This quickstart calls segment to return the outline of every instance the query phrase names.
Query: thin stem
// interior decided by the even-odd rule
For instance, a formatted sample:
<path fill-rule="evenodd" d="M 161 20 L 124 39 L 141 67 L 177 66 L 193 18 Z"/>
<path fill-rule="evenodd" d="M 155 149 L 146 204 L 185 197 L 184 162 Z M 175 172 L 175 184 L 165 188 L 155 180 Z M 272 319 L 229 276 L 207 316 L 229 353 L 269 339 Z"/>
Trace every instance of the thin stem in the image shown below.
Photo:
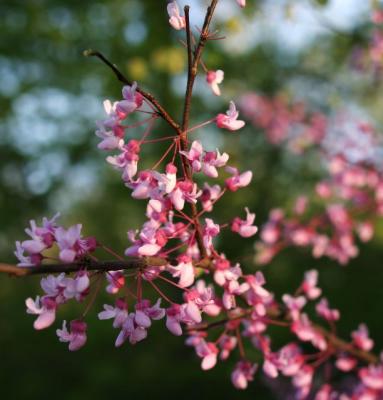
<path fill-rule="evenodd" d="M 136 88 L 137 92 L 139 93 L 153 105 L 160 116 L 174 129 L 178 131 L 179 130 L 179 126 L 168 113 L 161 105 L 154 96 L 138 87 Z M 110 62 L 103 54 L 98 51 L 94 51 L 90 49 L 89 50 L 85 50 L 83 54 L 87 57 L 94 56 L 98 58 L 103 62 L 109 67 L 110 67 L 115 74 L 119 81 L 123 83 L 128 85 L 132 85 L 132 82 L 126 78 L 122 72 L 118 69 L 116 65 Z"/>

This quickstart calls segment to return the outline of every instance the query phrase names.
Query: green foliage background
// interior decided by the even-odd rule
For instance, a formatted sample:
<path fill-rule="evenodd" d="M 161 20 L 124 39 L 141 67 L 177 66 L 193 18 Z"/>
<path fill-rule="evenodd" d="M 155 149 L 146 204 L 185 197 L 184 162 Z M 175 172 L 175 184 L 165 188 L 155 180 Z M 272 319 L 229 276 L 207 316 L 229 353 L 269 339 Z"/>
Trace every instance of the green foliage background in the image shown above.
<path fill-rule="evenodd" d="M 178 117 L 181 113 L 186 56 L 176 34 L 168 27 L 164 0 L 109 0 L 101 2 L 86 0 L 1 0 L 0 5 L 0 260 L 13 263 L 14 240 L 23 238 L 28 220 L 61 211 L 63 224 L 82 222 L 86 233 L 122 252 L 127 244 L 126 231 L 143 223 L 143 205 L 132 200 L 117 173 L 106 165 L 103 154 L 96 149 L 95 120 L 103 117 L 102 99 L 119 99 L 121 87 L 109 70 L 95 60 L 82 58 L 82 50 L 89 48 L 98 49 L 119 65 L 126 73 L 160 98 L 162 103 Z M 20 280 L 0 275 L 0 366 L 3 398 L 54 399 L 137 398 L 180 397 L 184 398 L 265 399 L 286 398 L 283 385 L 265 381 L 260 374 L 246 392 L 235 392 L 229 379 L 233 361 L 221 363 L 213 370 L 203 374 L 192 350 L 184 346 L 183 339 L 169 336 L 162 323 L 155 324 L 144 344 L 115 349 L 113 345 L 116 333 L 108 323 L 97 321 L 96 312 L 108 299 L 106 295 L 100 298 L 89 319 L 88 346 L 73 355 L 56 339 L 53 328 L 39 333 L 32 329 L 32 318 L 24 314 L 24 299 L 39 292 L 39 278 Z M 366 43 L 370 29 L 366 19 L 349 30 L 329 33 L 319 37 L 302 51 L 295 52 L 266 40 L 242 53 L 229 52 L 219 43 L 209 43 L 204 60 L 212 69 L 223 68 L 226 74 L 223 99 L 214 99 L 199 86 L 193 102 L 193 122 L 198 123 L 225 109 L 229 100 L 250 89 L 270 94 L 281 93 L 294 97 L 296 87 L 322 94 L 319 105 L 325 110 L 341 107 L 351 98 L 369 112 L 379 126 L 382 122 L 381 81 L 367 77 L 356 78 L 346 65 L 354 45 Z M 265 271 L 269 287 L 278 295 L 296 288 L 305 270 L 317 267 L 320 271 L 320 281 L 326 296 L 343 313 L 338 332 L 345 336 L 363 320 L 368 324 L 378 349 L 382 347 L 382 228 L 378 220 L 377 236 L 370 244 L 361 246 L 361 255 L 344 268 L 326 259 L 314 260 L 307 254 L 296 249 L 283 252 Z M 267 144 L 261 132 L 249 126 L 239 135 L 223 134 L 214 129 L 205 129 L 200 137 L 211 145 L 230 150 L 232 161 L 242 169 L 251 168 L 255 176 L 251 187 L 238 194 L 229 194 L 217 208 L 213 218 L 224 221 L 241 212 L 245 205 L 256 211 L 258 224 L 265 222 L 270 207 L 290 205 L 295 195 L 310 188 L 318 174 L 317 159 L 307 164 Z M 238 34 L 244 21 L 251 26 L 269 15 L 261 15 L 262 1 L 250 1 L 243 15 L 220 20 L 217 25 L 224 35 Z M 218 245 L 230 258 L 242 260 L 245 270 L 253 270 L 253 240 L 239 240 L 227 234 Z M 152 165 L 160 157 L 162 146 L 145 149 L 145 163 Z M 57 324 L 76 315 L 82 308 L 68 305 L 59 315 Z M 293 19 L 294 1 L 282 2 L 286 16 Z M 275 330 L 276 344 L 289 337 L 287 332 Z M 191 0 L 192 14 L 208 1 Z M 167 127 L 159 122 L 155 130 L 166 135 Z M 317 1 L 317 7 L 326 6 L 327 1 Z"/>

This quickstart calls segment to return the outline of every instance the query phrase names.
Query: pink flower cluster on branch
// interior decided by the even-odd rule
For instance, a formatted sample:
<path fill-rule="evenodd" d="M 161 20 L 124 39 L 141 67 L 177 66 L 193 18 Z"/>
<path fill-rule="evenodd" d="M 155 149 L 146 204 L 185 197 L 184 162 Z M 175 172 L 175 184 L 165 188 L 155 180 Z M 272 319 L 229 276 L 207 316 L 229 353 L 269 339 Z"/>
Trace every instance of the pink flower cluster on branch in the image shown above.
<path fill-rule="evenodd" d="M 216 203 L 225 195 L 248 186 L 252 179 L 252 171 L 240 172 L 236 166 L 228 165 L 229 155 L 216 149 L 209 149 L 199 140 L 188 141 L 191 133 L 210 123 L 230 131 L 237 131 L 245 125 L 232 101 L 228 111 L 190 128 L 189 123 L 193 85 L 201 64 L 214 94 L 219 95 L 223 74 L 222 70 L 207 70 L 201 59 L 206 42 L 214 37 L 209 28 L 218 0 L 211 0 L 198 41 L 193 40 L 189 18 L 189 6 L 185 7 L 183 16 L 175 0 L 168 4 L 169 23 L 174 29 L 186 32 L 189 67 L 182 124 L 177 124 L 152 96 L 140 89 L 135 82 L 129 82 L 114 65 L 98 52 L 89 52 L 107 64 L 124 84 L 121 100 L 116 102 L 104 101 L 107 118 L 98 122 L 96 134 L 101 140 L 98 146 L 101 150 L 116 152 L 108 155 L 106 161 L 121 173 L 123 183 L 131 192 L 132 198 L 146 201 L 146 220 L 139 229 L 127 231 L 129 243 L 123 256 L 92 238 L 82 238 L 80 224 L 66 229 L 57 224 L 57 216 L 50 220 L 44 218 L 40 227 L 33 220 L 26 232 L 31 238 L 16 244 L 16 254 L 22 274 L 15 272 L 16 267 L 0 264 L 0 271 L 22 275 L 55 271 L 61 274 L 49 275 L 41 279 L 42 297 L 26 299 L 27 312 L 35 316 L 34 329 L 46 329 L 55 322 L 58 309 L 71 300 L 86 304 L 82 313 L 56 331 L 59 341 L 67 343 L 70 351 L 80 350 L 87 342 L 87 316 L 103 287 L 112 299 L 98 313 L 99 320 L 108 320 L 116 331 L 115 347 L 145 341 L 154 322 L 164 320 L 164 327 L 175 336 L 187 335 L 186 344 L 194 348 L 204 370 L 209 370 L 219 362 L 236 357 L 236 364 L 231 376 L 232 384 L 239 389 L 245 389 L 258 370 L 274 379 L 281 375 L 291 378 L 295 398 L 304 399 L 313 394 L 317 400 L 329 398 L 358 399 L 379 399 L 383 394 L 383 364 L 371 351 L 374 344 L 364 324 L 351 334 L 351 341 L 345 341 L 336 336 L 336 325 L 341 313 L 330 306 L 318 285 L 317 271 L 307 271 L 303 282 L 294 294 L 286 293 L 280 302 L 266 286 L 266 280 L 262 272 L 245 273 L 241 265 L 230 261 L 219 247 L 219 235 L 226 228 L 246 239 L 256 235 L 255 214 L 245 207 L 246 215 L 234 216 L 230 221 L 218 221 L 212 214 Z M 340 198 L 353 199 L 363 188 L 376 189 L 378 183 L 358 165 L 356 175 L 347 175 L 349 166 L 340 156 L 336 155 L 337 168 L 331 170 L 334 181 L 343 184 Z M 342 394 L 320 376 L 324 365 L 328 369 L 341 371 L 354 377 L 356 383 Z M 326 218 L 347 237 L 354 228 L 341 204 L 332 204 L 326 210 Z M 168 148 L 152 168 L 139 169 L 142 147 L 168 140 Z M 268 331 L 271 326 L 289 329 L 293 338 L 280 348 L 273 343 Z M 279 226 L 285 218 L 281 211 L 273 211 L 272 218 L 273 226 L 260 234 L 279 242 Z M 154 124 L 161 116 L 175 132 L 173 136 L 155 137 Z M 318 321 L 330 328 L 325 328 L 310 318 L 306 305 L 314 302 Z M 253 347 L 261 358 L 261 365 L 248 355 L 247 346 Z M 301 198 L 296 207 L 296 215 L 305 214 L 306 201 Z M 312 133 L 313 137 L 321 136 L 324 125 L 321 120 L 317 127 L 321 133 Z M 224 176 L 225 188 L 211 180 Z M 133 113 L 139 121 L 129 125 L 128 120 Z M 295 232 L 301 244 L 307 234 Z M 104 253 L 115 258 L 111 262 L 103 261 Z M 334 195 L 332 185 L 327 182 L 327 194 Z M 201 183 L 195 179 L 197 174 L 209 180 Z M 355 206 L 360 206 L 364 198 L 361 193 Z M 242 8 L 246 1 L 236 0 Z M 364 238 L 368 236 L 368 229 L 363 229 Z"/>
<path fill-rule="evenodd" d="M 256 246 L 257 253 L 256 259 L 259 264 L 267 264 L 282 250 L 291 246 L 309 248 L 315 258 L 326 256 L 342 264 L 346 264 L 351 259 L 358 255 L 358 241 L 367 242 L 373 237 L 374 229 L 373 220 L 382 215 L 383 207 L 382 189 L 383 185 L 383 172 L 381 158 L 383 146 L 379 136 L 369 124 L 355 120 L 347 114 L 340 114 L 330 120 L 318 113 L 308 116 L 303 103 L 290 105 L 279 98 L 269 100 L 257 94 L 247 94 L 241 99 L 242 108 L 246 116 L 255 125 L 265 130 L 268 139 L 274 144 L 287 143 L 287 147 L 295 153 L 301 154 L 310 147 L 319 155 L 327 174 L 326 178 L 318 182 L 312 192 L 303 194 L 297 198 L 294 206 L 290 212 L 282 209 L 271 210 L 268 222 L 261 228 L 260 240 Z"/>

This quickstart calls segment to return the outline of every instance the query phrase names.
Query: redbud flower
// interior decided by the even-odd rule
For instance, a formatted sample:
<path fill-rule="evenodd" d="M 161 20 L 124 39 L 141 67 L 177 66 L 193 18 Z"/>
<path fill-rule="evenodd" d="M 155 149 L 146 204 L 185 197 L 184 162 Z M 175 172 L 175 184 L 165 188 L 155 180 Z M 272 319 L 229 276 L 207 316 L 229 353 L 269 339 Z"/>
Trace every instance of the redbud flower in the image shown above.
<path fill-rule="evenodd" d="M 116 301 L 116 305 L 115 307 L 108 305 L 104 305 L 104 311 L 103 311 L 98 314 L 98 318 L 101 320 L 112 319 L 114 319 L 113 323 L 113 327 L 116 328 L 121 328 L 128 317 L 127 306 L 126 302 L 122 299 L 117 299 Z"/>
<path fill-rule="evenodd" d="M 240 175 L 238 169 L 231 167 L 227 166 L 229 167 L 226 167 L 226 171 L 233 175 L 231 178 L 226 179 L 225 184 L 226 182 L 226 187 L 231 191 L 236 191 L 240 188 L 248 186 L 250 184 L 252 177 L 252 172 L 250 171 L 246 171 Z"/>
<path fill-rule="evenodd" d="M 175 29 L 178 30 L 184 29 L 186 25 L 185 18 L 184 16 L 180 16 L 179 9 L 177 2 L 174 0 L 174 1 L 168 4 L 167 7 L 167 11 L 169 15 L 170 19 L 169 20 L 170 25 Z"/>
<path fill-rule="evenodd" d="M 209 218 L 206 218 L 205 221 L 206 224 L 204 228 L 203 234 L 203 238 L 204 246 L 208 249 L 209 249 L 213 246 L 212 242 L 212 238 L 218 235 L 220 231 L 220 227 L 217 223 L 216 225 L 213 220 Z"/>
<path fill-rule="evenodd" d="M 127 85 L 122 88 L 122 93 L 124 100 L 119 101 L 116 106 L 116 110 L 120 115 L 120 117 L 125 118 L 126 116 L 142 106 L 143 102 L 143 96 L 136 91 L 137 87 L 137 83 L 133 82 L 132 86 Z"/>
<path fill-rule="evenodd" d="M 371 389 L 376 390 L 383 390 L 383 366 L 379 365 L 379 366 L 370 365 L 370 366 L 366 368 L 362 368 L 359 373 L 359 376 L 364 384 L 366 386 Z"/>
<path fill-rule="evenodd" d="M 66 321 L 63 322 L 63 326 L 61 330 L 59 328 L 55 331 L 61 342 L 69 342 L 69 350 L 74 351 L 78 350 L 86 344 L 87 338 L 86 333 L 87 325 L 85 322 L 78 320 L 74 320 L 70 322 L 70 331 L 68 332 L 66 325 Z"/>
<path fill-rule="evenodd" d="M 241 120 L 237 120 L 239 114 L 233 101 L 232 102 L 231 100 L 229 109 L 226 114 L 219 114 L 216 118 L 216 123 L 219 128 L 223 128 L 231 131 L 235 131 L 241 129 L 245 124 L 245 122 Z"/>
<path fill-rule="evenodd" d="M 81 233 L 82 225 L 78 224 L 73 226 L 66 230 L 64 228 L 60 227 L 56 229 L 55 235 L 58 245 L 60 249 L 59 257 L 61 261 L 70 263 L 74 261 L 76 257 L 84 254 L 95 249 L 96 245 L 94 238 L 82 239 Z"/>
<path fill-rule="evenodd" d="M 244 8 L 246 5 L 246 0 L 236 0 L 240 7 Z"/>
<path fill-rule="evenodd" d="M 301 286 L 302 289 L 307 298 L 311 300 L 318 298 L 321 294 L 322 292 L 320 288 L 316 287 L 318 279 L 318 272 L 315 270 L 311 270 L 306 272 L 304 276 L 304 280 Z"/>
<path fill-rule="evenodd" d="M 240 218 L 236 217 L 232 222 L 231 228 L 233 232 L 237 232 L 240 236 L 247 238 L 252 236 L 257 233 L 258 229 L 257 227 L 253 225 L 255 218 L 255 214 L 250 212 L 249 210 L 246 206 L 245 210 L 247 215 L 246 220 L 241 220 Z"/>
<path fill-rule="evenodd" d="M 357 330 L 352 332 L 351 337 L 352 335 L 353 342 L 357 347 L 365 351 L 369 351 L 373 348 L 374 344 L 374 341 L 370 338 L 369 337 L 369 332 L 367 326 L 364 324 L 360 324 Z"/>
<path fill-rule="evenodd" d="M 340 314 L 338 310 L 329 308 L 328 300 L 324 298 L 322 298 L 318 304 L 316 306 L 316 311 L 320 316 L 328 321 L 334 321 L 339 320 Z"/>
<path fill-rule="evenodd" d="M 218 85 L 223 82 L 224 77 L 224 73 L 221 69 L 216 71 L 208 71 L 206 76 L 206 80 L 207 82 L 210 86 L 213 92 L 216 96 L 220 96 L 222 94 Z"/>
<path fill-rule="evenodd" d="M 194 283 L 195 275 L 194 269 L 192 261 L 189 257 L 185 256 L 181 256 L 179 259 L 180 263 L 176 266 L 168 266 L 167 269 L 170 273 L 171 272 L 173 277 L 179 277 L 179 281 L 178 283 L 181 287 L 185 288 L 190 286 Z"/>
<path fill-rule="evenodd" d="M 212 368 L 216 365 L 217 360 L 217 356 L 219 352 L 218 348 L 217 347 L 214 343 L 210 342 L 206 342 L 206 341 L 202 339 L 195 347 L 197 355 L 202 358 L 201 368 L 204 370 L 208 370 Z"/>
<path fill-rule="evenodd" d="M 125 284 L 125 277 L 122 269 L 117 271 L 110 271 L 106 273 L 106 278 L 109 284 L 106 288 L 107 293 L 116 294 Z"/>
<path fill-rule="evenodd" d="M 241 361 L 237 363 L 235 368 L 231 376 L 232 384 L 238 389 L 246 389 L 248 385 L 248 382 L 253 380 L 254 375 L 257 369 L 257 365 L 251 363 L 247 361 Z"/>
<path fill-rule="evenodd" d="M 30 314 L 38 315 L 38 317 L 34 323 L 34 329 L 39 330 L 44 329 L 52 325 L 55 320 L 55 317 L 57 305 L 54 299 L 47 297 L 43 297 L 40 302 L 40 298 L 41 297 L 37 296 L 34 302 L 32 298 L 28 298 L 25 303 L 27 307 L 27 313 Z"/>

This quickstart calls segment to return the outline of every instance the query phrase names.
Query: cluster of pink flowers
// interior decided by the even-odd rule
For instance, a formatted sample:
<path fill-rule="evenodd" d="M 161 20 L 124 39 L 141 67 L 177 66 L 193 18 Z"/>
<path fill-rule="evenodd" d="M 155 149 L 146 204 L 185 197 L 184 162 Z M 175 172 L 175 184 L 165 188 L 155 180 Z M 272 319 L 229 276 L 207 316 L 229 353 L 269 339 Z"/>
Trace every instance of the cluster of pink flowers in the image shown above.
<path fill-rule="evenodd" d="M 382 197 L 383 177 L 381 158 L 383 146 L 379 136 L 370 124 L 354 120 L 347 113 L 339 114 L 329 120 L 317 113 L 308 118 L 303 103 L 288 104 L 279 98 L 269 100 L 259 95 L 250 93 L 244 96 L 241 101 L 241 108 L 248 119 L 255 125 L 263 129 L 269 141 L 275 145 L 286 144 L 288 149 L 296 153 L 301 153 L 309 148 L 318 154 L 327 173 L 326 177 L 317 183 L 312 192 L 299 195 L 291 212 L 278 208 L 270 211 L 269 220 L 262 228 L 259 241 L 256 245 L 256 261 L 260 264 L 267 264 L 282 250 L 290 246 L 309 248 L 315 258 L 326 256 L 344 264 L 358 255 L 357 239 L 366 242 L 372 238 L 374 231 L 373 220 L 383 212 L 383 201 Z"/>
<path fill-rule="evenodd" d="M 30 227 L 25 230 L 30 237 L 30 239 L 20 242 L 16 242 L 16 249 L 15 254 L 19 261 L 19 266 L 32 266 L 40 264 L 43 260 L 49 257 L 43 255 L 43 252 L 47 252 L 56 244 L 59 251 L 59 260 L 65 263 L 70 263 L 81 258 L 86 254 L 95 250 L 97 245 L 96 241 L 93 237 L 83 238 L 81 234 L 82 225 L 78 224 L 66 229 L 57 225 L 56 221 L 60 214 L 56 214 L 51 220 L 44 218 L 41 227 L 37 226 L 34 220 L 30 220 Z"/>
<path fill-rule="evenodd" d="M 351 67 L 355 70 L 362 73 L 372 73 L 373 77 L 381 76 L 383 65 L 383 11 L 382 6 L 377 4 L 371 15 L 372 29 L 368 31 L 368 44 L 366 47 L 356 46 L 353 50 L 350 61 Z"/>
<path fill-rule="evenodd" d="M 231 376 L 232 382 L 237 389 L 245 389 L 259 368 L 273 380 L 280 375 L 291 377 L 296 399 L 304 399 L 315 392 L 317 400 L 335 398 L 341 395 L 330 384 L 314 385 L 314 375 L 326 364 L 353 375 L 356 383 L 339 399 L 377 399 L 383 397 L 383 366 L 370 352 L 374 344 L 365 325 L 360 325 L 348 343 L 336 337 L 335 324 L 341 313 L 330 306 L 317 284 L 318 274 L 313 270 L 306 273 L 304 280 L 294 295 L 285 294 L 280 302 L 266 286 L 266 280 L 262 272 L 244 273 L 240 264 L 231 262 L 219 248 L 218 238 L 223 229 L 228 229 L 244 238 L 256 235 L 255 216 L 247 207 L 243 216 L 235 216 L 229 221 L 216 221 L 210 214 L 222 196 L 248 186 L 252 179 L 252 171 L 240 172 L 236 167 L 228 165 L 229 155 L 216 149 L 208 149 L 198 140 L 188 141 L 188 135 L 211 122 L 233 133 L 245 125 L 232 101 L 228 112 L 170 137 L 149 139 L 155 121 L 161 114 L 134 82 L 122 88 L 123 99 L 114 103 L 104 101 L 107 118 L 98 122 L 96 134 L 101 139 L 98 148 L 119 153 L 107 156 L 107 162 L 121 172 L 123 181 L 134 199 L 146 200 L 146 220 L 139 229 L 127 231 L 130 244 L 126 249 L 124 258 L 93 238 L 81 238 L 81 224 L 65 229 L 56 224 L 57 216 L 50 220 L 44 218 L 40 228 L 31 220 L 31 228 L 25 231 L 32 238 L 16 245 L 20 267 L 42 269 L 53 259 L 59 270 L 69 263 L 79 267 L 72 277 L 67 274 L 49 275 L 41 280 L 44 296 L 26 300 L 27 312 L 37 316 L 34 325 L 35 329 L 45 329 L 54 323 L 58 307 L 73 299 L 81 303 L 87 297 L 89 302 L 80 316 L 72 320 L 68 330 L 66 320 L 56 332 L 59 340 L 68 344 L 71 351 L 81 349 L 87 342 L 87 325 L 85 320 L 103 283 L 108 294 L 115 298 L 98 313 L 99 320 L 111 320 L 112 327 L 118 330 L 115 342 L 116 348 L 127 342 L 133 345 L 146 339 L 153 321 L 165 319 L 165 326 L 174 336 L 187 335 L 186 344 L 194 348 L 204 371 L 212 368 L 219 362 L 237 355 L 237 362 Z M 317 191 L 319 196 L 329 202 L 323 220 L 309 221 L 309 228 L 297 218 L 304 216 L 308 199 L 300 198 L 297 202 L 293 220 L 287 220 L 281 210 L 273 210 L 269 223 L 262 229 L 263 254 L 273 252 L 288 240 L 298 245 L 315 245 L 314 254 L 326 254 L 341 260 L 356 253 L 351 236 L 355 229 L 363 240 L 370 239 L 372 227 L 366 223 L 356 226 L 349 209 L 339 202 L 333 202 L 333 196 L 352 203 L 355 208 L 370 207 L 372 199 L 383 209 L 383 179 L 363 162 L 351 164 L 343 153 L 331 157 L 330 180 L 319 184 Z M 307 117 L 302 110 L 291 111 L 277 105 L 284 115 L 280 120 L 273 108 L 261 126 L 278 131 L 273 141 L 278 142 L 287 137 L 294 124 L 299 124 L 312 143 L 322 142 L 327 122 L 318 116 Z M 138 170 L 142 146 L 168 139 L 171 144 L 152 169 Z M 296 339 L 277 350 L 267 333 L 269 326 L 288 328 Z M 174 1 L 167 6 L 170 25 L 177 30 L 184 30 L 187 22 Z M 206 79 L 215 95 L 219 95 L 224 71 L 208 71 Z M 310 319 L 305 306 L 314 300 L 318 319 L 331 328 L 329 332 Z M 245 342 L 256 349 L 263 359 L 261 368 L 246 355 Z M 194 180 L 195 174 L 215 180 L 225 173 L 225 186 Z M 246 102 L 247 111 L 264 107 L 257 97 L 249 97 Z M 96 248 L 114 257 L 113 268 L 109 268 L 108 262 L 101 262 Z M 337 230 L 333 237 L 327 237 L 320 230 L 325 221 Z M 132 113 L 144 113 L 146 118 L 129 126 L 126 121 Z M 176 287 L 181 293 L 177 300 L 170 298 L 164 287 Z M 134 128 L 147 125 L 141 137 L 126 139 L 127 132 L 138 135 Z M 262 110 L 255 120 L 266 116 Z M 245 1 L 237 0 L 240 6 L 245 7 Z M 135 265 L 127 267 L 129 260 Z"/>
<path fill-rule="evenodd" d="M 311 113 L 307 110 L 307 106 L 302 102 L 290 103 L 284 96 L 277 96 L 273 98 L 269 98 L 256 93 L 250 92 L 241 97 L 240 102 L 240 108 L 246 118 L 255 126 L 261 128 L 264 132 L 269 142 L 275 145 L 284 144 L 295 153 L 300 154 L 309 148 L 321 142 L 326 134 L 327 123 L 327 119 L 325 115 L 319 112 L 315 112 Z"/>

